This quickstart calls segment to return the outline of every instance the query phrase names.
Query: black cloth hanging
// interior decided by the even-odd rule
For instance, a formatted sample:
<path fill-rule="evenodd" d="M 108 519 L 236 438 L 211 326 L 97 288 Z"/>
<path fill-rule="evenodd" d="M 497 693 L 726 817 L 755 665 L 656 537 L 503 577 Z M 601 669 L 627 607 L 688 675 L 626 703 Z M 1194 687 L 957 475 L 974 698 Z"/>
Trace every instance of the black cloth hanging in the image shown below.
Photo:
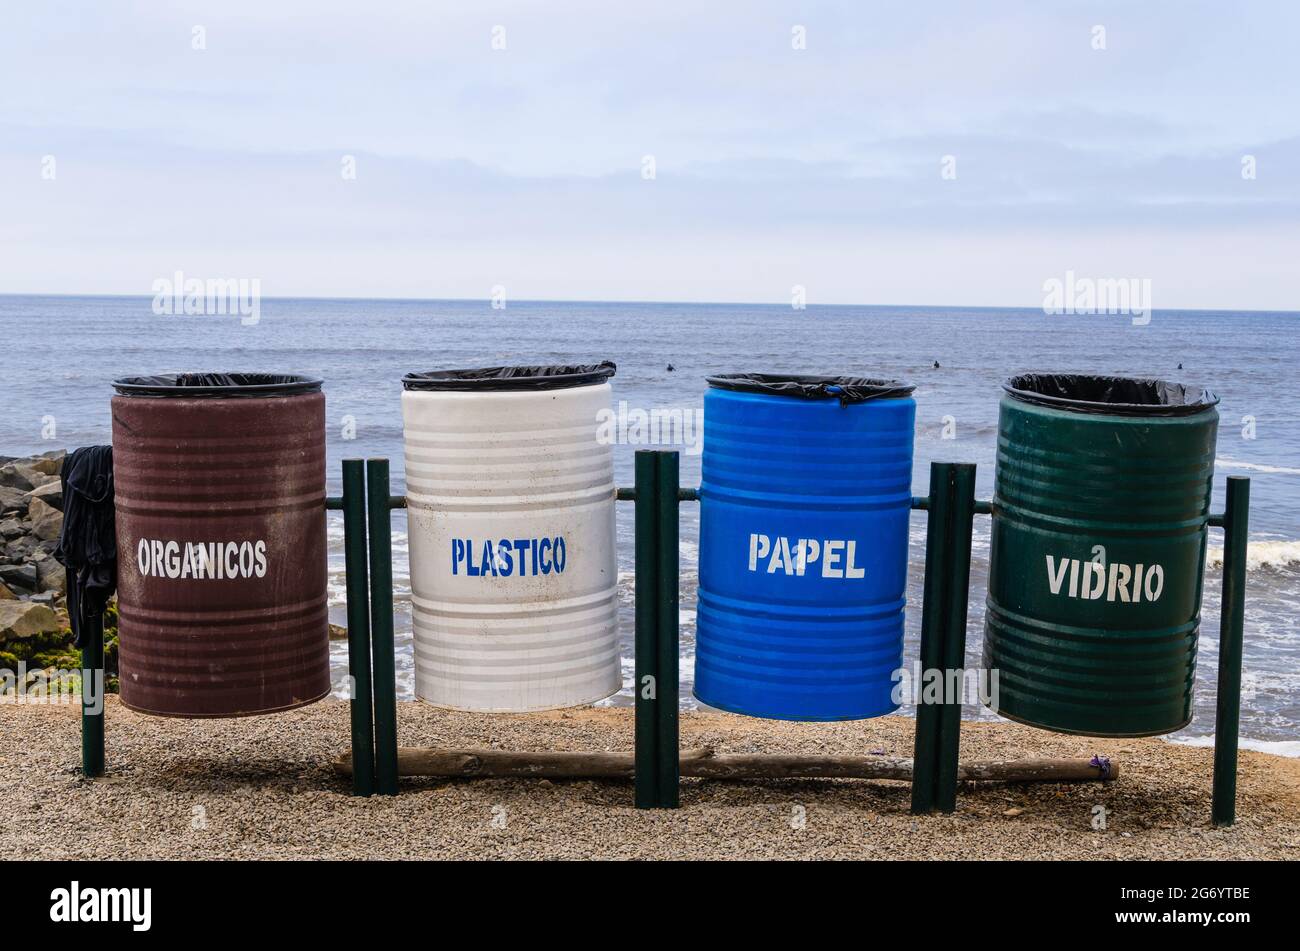
<path fill-rule="evenodd" d="M 102 638 L 103 613 L 116 587 L 117 555 L 115 530 L 112 446 L 90 446 L 76 449 L 65 459 L 61 474 L 64 505 L 64 519 L 54 556 L 65 566 L 67 581 L 66 599 L 71 628 L 78 648 L 84 648 L 97 631 Z"/>

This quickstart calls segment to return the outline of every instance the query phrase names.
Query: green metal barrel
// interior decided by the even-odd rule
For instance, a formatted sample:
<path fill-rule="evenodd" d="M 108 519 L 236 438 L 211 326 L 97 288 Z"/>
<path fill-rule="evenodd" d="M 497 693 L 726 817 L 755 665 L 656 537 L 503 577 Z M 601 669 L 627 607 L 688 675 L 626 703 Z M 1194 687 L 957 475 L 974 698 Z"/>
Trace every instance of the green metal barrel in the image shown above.
<path fill-rule="evenodd" d="M 1141 736 L 1171 733 L 1190 723 L 1218 416 L 1214 394 L 1162 381 L 1090 376 L 1039 374 L 1012 378 L 1001 402 L 983 665 L 996 676 L 988 705 L 1003 717 L 1059 732 L 1099 736 Z"/>

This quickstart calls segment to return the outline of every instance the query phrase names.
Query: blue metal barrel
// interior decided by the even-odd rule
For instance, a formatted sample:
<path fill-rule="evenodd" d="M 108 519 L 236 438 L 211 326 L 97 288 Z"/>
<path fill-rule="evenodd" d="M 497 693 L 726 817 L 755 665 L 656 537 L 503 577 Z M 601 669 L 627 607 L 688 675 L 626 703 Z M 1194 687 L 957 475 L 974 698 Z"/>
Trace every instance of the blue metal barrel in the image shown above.
<path fill-rule="evenodd" d="M 893 675 L 902 665 L 915 402 L 911 387 L 900 382 L 842 377 L 739 374 L 712 378 L 705 400 L 695 684 L 695 697 L 711 707 L 764 718 L 816 721 L 869 718 L 894 711 Z"/>

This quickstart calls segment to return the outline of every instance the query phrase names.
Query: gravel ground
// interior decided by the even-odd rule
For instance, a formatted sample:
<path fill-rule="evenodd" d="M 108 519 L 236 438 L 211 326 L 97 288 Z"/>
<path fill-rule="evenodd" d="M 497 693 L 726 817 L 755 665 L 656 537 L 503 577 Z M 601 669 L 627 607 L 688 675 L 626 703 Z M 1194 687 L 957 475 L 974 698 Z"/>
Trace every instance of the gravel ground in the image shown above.
<path fill-rule="evenodd" d="M 684 780 L 679 811 L 636 811 L 630 782 L 405 779 L 400 797 L 353 798 L 331 763 L 348 745 L 348 705 L 330 699 L 291 713 L 242 720 L 190 721 L 142 717 L 111 700 L 107 715 L 109 775 L 94 782 L 79 777 L 79 708 L 0 702 L 0 823 L 7 858 L 173 859 L 390 858 L 644 858 L 648 859 L 819 858 L 1106 858 L 1300 858 L 1300 761 L 1242 751 L 1237 826 L 1218 830 L 1209 824 L 1211 751 L 1150 740 L 1098 740 L 1060 736 L 1007 723 L 963 725 L 963 759 L 1108 755 L 1121 765 L 1120 778 L 1112 784 L 1010 786 L 986 783 L 963 786 L 954 816 L 911 817 L 908 786 L 904 783 L 839 780 L 736 782 Z M 519 749 L 630 750 L 632 735 L 631 709 L 592 708 L 526 716 L 469 716 L 404 702 L 399 705 L 399 742 L 404 745 L 485 746 Z M 895 717 L 841 724 L 804 724 L 763 721 L 717 713 L 683 713 L 682 747 L 712 746 L 717 752 L 911 752 L 912 720 Z M 1110 809 L 1106 831 L 1091 829 L 1092 806 Z"/>

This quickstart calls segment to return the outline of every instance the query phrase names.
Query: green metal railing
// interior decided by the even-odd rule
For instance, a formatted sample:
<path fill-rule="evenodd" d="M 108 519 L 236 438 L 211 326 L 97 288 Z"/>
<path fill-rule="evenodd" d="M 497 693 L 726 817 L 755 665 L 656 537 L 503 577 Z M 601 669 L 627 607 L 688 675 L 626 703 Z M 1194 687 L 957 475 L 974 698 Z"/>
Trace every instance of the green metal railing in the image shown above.
<path fill-rule="evenodd" d="M 343 495 L 340 501 L 344 514 L 346 592 L 347 607 L 351 730 L 353 750 L 353 793 L 360 796 L 372 795 L 375 788 L 375 762 L 373 688 L 371 657 L 370 619 L 368 607 L 368 552 L 365 511 L 365 475 L 361 459 L 343 460 Z"/>
<path fill-rule="evenodd" d="M 1224 529 L 1224 544 L 1217 698 L 1216 702 L 1212 822 L 1219 826 L 1231 826 L 1235 821 L 1242 662 L 1244 635 L 1244 618 L 1250 481 L 1244 477 L 1228 477 L 1223 516 L 1210 520 Z"/>
<path fill-rule="evenodd" d="M 635 488 L 617 488 L 616 499 L 635 502 L 636 553 L 635 606 L 635 803 L 638 808 L 677 808 L 679 801 L 679 503 L 700 500 L 699 490 L 679 487 L 679 454 L 674 451 L 646 450 L 635 453 Z M 391 495 L 388 459 L 349 459 L 342 462 L 343 496 L 326 499 L 326 509 L 343 512 L 347 603 L 353 791 L 357 796 L 398 793 L 397 731 L 391 540 L 391 510 L 406 507 L 406 497 Z M 929 496 L 912 498 L 911 508 L 928 513 L 920 655 L 923 670 L 941 671 L 947 684 L 964 670 L 973 515 L 992 513 L 993 503 L 974 499 L 975 465 L 932 462 Z M 1235 815 L 1250 479 L 1228 477 L 1225 511 L 1210 516 L 1210 525 L 1224 529 L 1223 586 L 1216 713 L 1212 817 L 1215 825 L 1232 825 Z M 917 705 L 911 807 L 914 813 L 955 810 L 960 742 L 960 696 L 945 696 L 942 703 Z M 82 772 L 87 778 L 104 775 L 103 632 L 83 649 Z"/>
<path fill-rule="evenodd" d="M 929 496 L 914 499 L 912 508 L 928 512 L 920 650 L 921 672 L 944 671 L 944 685 L 949 684 L 948 671 L 964 669 L 965 644 L 974 499 L 975 465 L 969 464 L 931 463 Z M 947 813 L 955 810 L 960 736 L 961 697 L 946 697 L 947 702 L 939 704 L 925 703 L 925 691 L 917 684 L 920 699 L 916 712 L 911 809 L 916 815 L 938 809 Z"/>
<path fill-rule="evenodd" d="M 679 803 L 679 503 L 699 500 L 699 490 L 679 486 L 680 459 L 677 451 L 645 450 L 635 453 L 635 486 L 616 489 L 617 500 L 635 502 L 635 803 L 638 808 L 676 808 Z M 931 463 L 929 495 L 912 499 L 911 507 L 928 515 L 920 656 L 923 671 L 940 671 L 946 683 L 955 683 L 964 670 L 973 515 L 993 513 L 993 502 L 974 499 L 976 467 L 972 464 Z M 349 628 L 350 669 L 357 689 L 353 702 L 353 763 L 364 764 L 374 755 L 376 792 L 396 794 L 395 690 L 392 645 L 391 532 L 386 530 L 390 509 L 407 507 L 405 497 L 389 495 L 387 459 L 368 461 L 372 627 L 378 632 L 373 649 L 375 677 L 374 752 L 365 728 L 355 728 L 370 702 L 361 685 L 366 671 L 365 622 L 358 636 Z M 1234 822 L 1248 511 L 1249 479 L 1229 477 L 1226 512 L 1210 517 L 1210 524 L 1226 529 L 1214 770 L 1213 820 L 1221 826 Z M 961 698 L 945 692 L 941 703 L 927 703 L 922 690 L 916 714 L 911 810 L 917 814 L 955 811 L 960 751 Z M 360 460 L 345 461 L 345 498 L 345 548 L 365 547 L 359 506 L 360 480 Z M 365 578 L 356 583 L 350 561 L 347 586 L 350 626 L 355 602 L 364 600 Z M 354 766 L 354 792 L 366 796 L 369 777 Z"/>
<path fill-rule="evenodd" d="M 679 800 L 679 734 L 678 711 L 679 671 L 679 458 L 675 451 L 638 451 L 635 461 L 635 601 L 637 605 L 635 623 L 635 803 L 638 808 L 676 808 Z"/>
<path fill-rule="evenodd" d="M 106 699 L 106 688 L 104 668 L 104 627 L 102 615 L 91 631 L 87 632 L 81 652 L 82 666 L 82 774 L 87 777 L 99 777 L 105 774 L 105 738 L 104 707 Z"/>

